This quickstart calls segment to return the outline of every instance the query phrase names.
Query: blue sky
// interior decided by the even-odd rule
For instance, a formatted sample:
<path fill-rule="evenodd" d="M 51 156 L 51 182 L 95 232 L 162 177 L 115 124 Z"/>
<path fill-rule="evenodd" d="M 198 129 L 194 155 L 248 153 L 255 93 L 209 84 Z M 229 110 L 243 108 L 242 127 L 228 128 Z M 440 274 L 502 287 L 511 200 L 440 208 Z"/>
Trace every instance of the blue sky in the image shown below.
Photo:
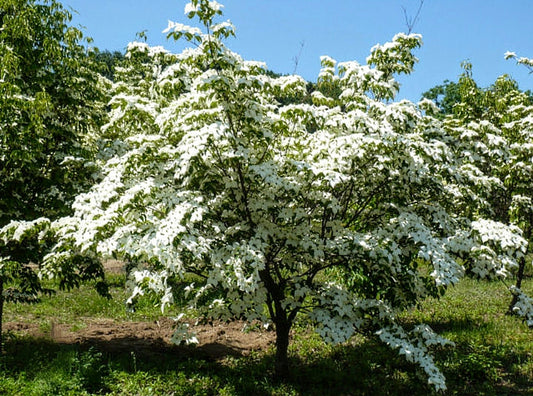
<path fill-rule="evenodd" d="M 320 68 L 319 56 L 328 55 L 339 61 L 356 60 L 363 64 L 373 44 L 388 42 L 394 35 L 407 30 L 403 8 L 410 17 L 414 17 L 419 5 L 418 0 L 219 0 L 224 6 L 224 19 L 229 19 L 236 27 L 237 38 L 229 41 L 228 46 L 246 59 L 265 61 L 270 69 L 282 73 L 296 73 L 311 81 L 315 81 Z M 420 60 L 413 74 L 399 79 L 402 85 L 399 97 L 417 101 L 421 93 L 447 79 L 455 81 L 462 70 L 461 61 L 468 60 L 473 64 L 474 79 L 482 86 L 489 86 L 499 75 L 508 74 L 517 80 L 522 89 L 533 89 L 533 76 L 524 67 L 503 59 L 506 51 L 516 52 L 518 56 L 533 57 L 533 0 L 425 0 L 413 31 L 423 35 L 424 46 L 415 53 Z M 172 51 L 181 51 L 183 46 L 167 40 L 162 32 L 170 21 L 194 24 L 183 15 L 186 0 L 62 0 L 63 4 L 77 10 L 72 22 L 76 26 L 83 26 L 84 33 L 94 39 L 94 45 L 103 50 L 124 50 L 128 42 L 135 40 L 136 32 L 146 30 L 149 45 L 162 45 Z"/>

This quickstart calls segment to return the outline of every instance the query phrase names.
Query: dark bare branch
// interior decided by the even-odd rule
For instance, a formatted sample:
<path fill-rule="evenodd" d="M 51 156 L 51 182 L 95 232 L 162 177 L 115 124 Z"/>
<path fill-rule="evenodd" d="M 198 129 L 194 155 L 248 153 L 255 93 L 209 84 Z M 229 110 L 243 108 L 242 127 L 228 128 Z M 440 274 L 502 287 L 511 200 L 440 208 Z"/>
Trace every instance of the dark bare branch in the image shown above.
<path fill-rule="evenodd" d="M 406 25 L 408 30 L 407 31 L 408 34 L 412 33 L 413 30 L 419 18 L 424 2 L 424 0 L 420 0 L 419 6 L 416 13 L 414 17 L 410 17 L 405 7 L 402 6 L 402 8 L 404 15 Z"/>

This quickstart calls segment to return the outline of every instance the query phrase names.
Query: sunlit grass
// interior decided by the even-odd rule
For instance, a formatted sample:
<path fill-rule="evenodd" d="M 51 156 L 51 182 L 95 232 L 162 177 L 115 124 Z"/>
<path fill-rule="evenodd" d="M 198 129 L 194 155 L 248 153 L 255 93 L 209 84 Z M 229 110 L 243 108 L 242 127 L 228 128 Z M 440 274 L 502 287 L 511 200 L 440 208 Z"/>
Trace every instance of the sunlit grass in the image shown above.
<path fill-rule="evenodd" d="M 104 318 L 127 321 L 128 320 L 146 321 L 155 320 L 161 316 L 161 311 L 149 298 L 141 299 L 133 311 L 127 308 L 125 302 L 129 296 L 129 292 L 125 287 L 125 275 L 112 275 L 107 278 L 111 286 L 111 299 L 99 295 L 91 283 L 85 284 L 79 288 L 71 291 L 58 291 L 51 296 L 43 296 L 38 304 L 22 304 L 6 303 L 4 322 L 14 321 L 40 323 L 48 323 L 52 322 L 71 324 L 75 327 L 83 327 L 83 321 L 87 318 L 93 318 L 97 319 Z"/>
<path fill-rule="evenodd" d="M 0 395 L 79 395 L 98 394 L 121 395 L 427 395 L 433 392 L 418 369 L 377 341 L 358 336 L 345 345 L 332 346 L 324 344 L 316 334 L 302 322 L 294 329 L 290 351 L 293 377 L 282 383 L 273 380 L 274 349 L 253 353 L 244 357 L 228 357 L 215 361 L 201 354 L 196 354 L 195 349 L 171 348 L 153 353 L 133 350 L 112 352 L 85 345 L 56 344 L 48 339 L 36 339 L 19 334 L 6 334 L 6 354 L 0 358 Z M 440 300 L 428 299 L 418 308 L 404 313 L 400 319 L 406 327 L 422 322 L 428 323 L 439 333 L 454 342 L 457 346 L 438 348 L 434 354 L 438 365 L 447 377 L 448 394 L 519 395 L 533 394 L 533 331 L 517 318 L 505 314 L 511 297 L 502 283 L 464 279 Z M 127 295 L 124 276 L 112 275 L 112 300 L 97 295 L 91 285 L 85 285 L 78 290 L 58 293 L 34 305 L 6 304 L 5 321 L 23 321 L 39 324 L 45 334 L 52 322 L 71 324 L 72 331 L 82 329 L 88 319 L 106 318 L 121 321 L 156 320 L 162 313 L 148 299 L 141 300 L 135 313 L 127 312 L 124 303 Z M 533 295 L 533 280 L 528 279 L 523 289 Z"/>

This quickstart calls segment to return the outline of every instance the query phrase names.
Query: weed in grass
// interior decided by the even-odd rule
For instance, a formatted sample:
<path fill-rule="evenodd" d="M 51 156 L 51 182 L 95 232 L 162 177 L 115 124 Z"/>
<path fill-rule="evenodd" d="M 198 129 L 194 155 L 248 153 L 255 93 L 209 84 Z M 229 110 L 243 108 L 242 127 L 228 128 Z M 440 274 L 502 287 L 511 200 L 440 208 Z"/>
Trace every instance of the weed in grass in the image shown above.
<path fill-rule="evenodd" d="M 137 359 L 136 355 L 134 351 L 131 351 L 130 353 L 132 366 L 132 370 L 133 372 L 137 372 Z"/>
<path fill-rule="evenodd" d="M 50 334 L 51 332 L 52 326 L 52 322 L 48 321 L 44 321 L 39 324 L 39 331 L 43 333 L 44 334 Z"/>
<path fill-rule="evenodd" d="M 71 375 L 81 386 L 85 390 L 90 393 L 101 393 L 106 390 L 104 383 L 104 378 L 109 374 L 108 367 L 104 361 L 102 353 L 93 347 L 90 347 L 89 350 L 83 352 L 79 352 L 74 356 L 69 365 L 71 368 Z"/>

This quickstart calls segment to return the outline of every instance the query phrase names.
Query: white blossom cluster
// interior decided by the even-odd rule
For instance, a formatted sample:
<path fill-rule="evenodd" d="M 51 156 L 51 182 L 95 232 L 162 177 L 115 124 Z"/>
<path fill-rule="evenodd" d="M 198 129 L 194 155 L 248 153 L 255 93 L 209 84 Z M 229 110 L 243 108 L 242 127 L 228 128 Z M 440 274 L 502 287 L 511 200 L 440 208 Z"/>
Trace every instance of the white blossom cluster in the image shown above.
<path fill-rule="evenodd" d="M 50 220 L 46 218 L 39 218 L 32 221 L 12 221 L 0 229 L 0 241 L 6 244 L 12 241 L 19 242 L 31 235 L 41 234 L 47 232 L 50 226 Z"/>
<path fill-rule="evenodd" d="M 533 68 L 533 59 L 525 57 L 518 57 L 516 53 L 514 52 L 507 51 L 504 55 L 505 59 L 515 59 L 517 63 L 525 66 L 529 68 L 529 69 Z"/>
<path fill-rule="evenodd" d="M 396 326 L 391 326 L 381 329 L 377 333 L 382 341 L 394 349 L 398 349 L 399 353 L 405 356 L 406 360 L 420 365 L 424 370 L 428 378 L 428 383 L 434 386 L 436 391 L 442 391 L 446 390 L 445 378 L 442 373 L 438 370 L 432 357 L 428 353 L 428 347 L 434 345 L 454 345 L 451 342 L 437 335 L 426 325 L 418 325 L 412 331 L 408 333 L 400 327 Z"/>
<path fill-rule="evenodd" d="M 471 254 L 475 261 L 472 271 L 481 278 L 494 277 L 505 277 L 509 275 L 509 271 L 518 265 L 517 260 L 526 253 L 528 243 L 521 235 L 521 231 L 518 227 L 511 225 L 507 225 L 491 220 L 481 219 L 475 221 L 471 224 L 475 239 L 481 240 L 479 244 L 473 246 L 471 250 Z"/>
<path fill-rule="evenodd" d="M 518 296 L 517 301 L 512 310 L 520 316 L 523 317 L 529 327 L 533 327 L 533 299 L 527 295 L 523 293 L 520 289 L 515 286 L 511 286 L 510 290 L 514 294 Z"/>

